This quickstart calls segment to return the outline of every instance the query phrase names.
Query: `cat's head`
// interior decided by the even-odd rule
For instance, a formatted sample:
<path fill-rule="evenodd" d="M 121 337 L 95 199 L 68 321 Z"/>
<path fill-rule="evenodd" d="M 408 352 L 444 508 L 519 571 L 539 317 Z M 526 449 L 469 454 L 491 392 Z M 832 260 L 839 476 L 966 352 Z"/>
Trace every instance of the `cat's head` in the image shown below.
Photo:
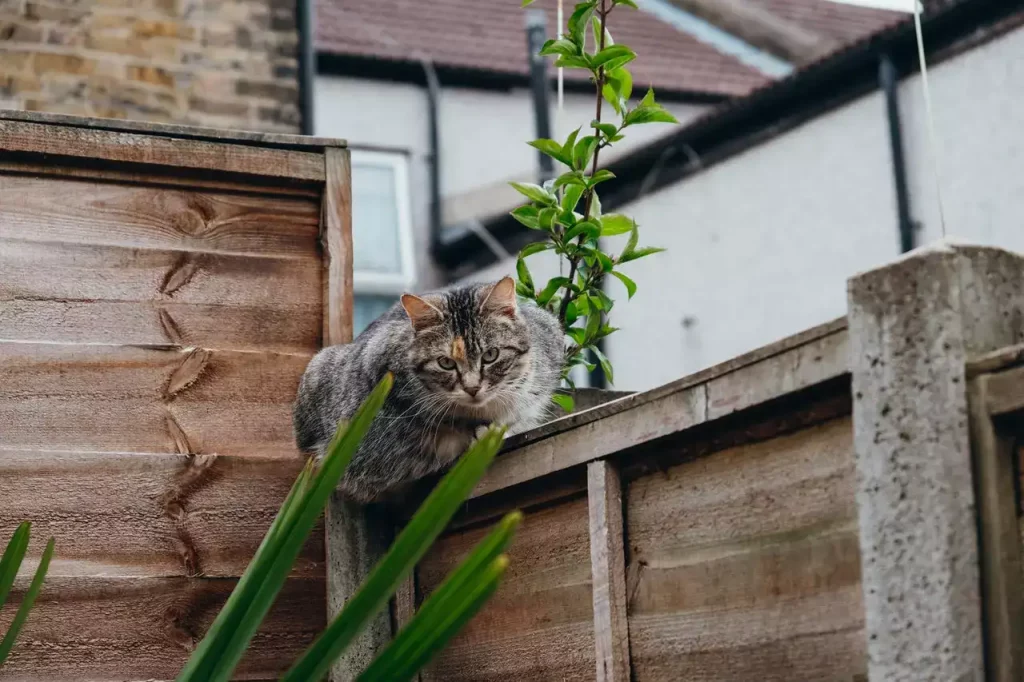
<path fill-rule="evenodd" d="M 409 357 L 412 369 L 426 387 L 451 402 L 470 408 L 481 408 L 490 402 L 514 402 L 516 386 L 529 370 L 530 337 L 528 329 L 518 309 L 514 281 L 508 276 L 497 283 L 460 287 L 422 297 L 406 294 L 400 299 L 414 331 Z"/>

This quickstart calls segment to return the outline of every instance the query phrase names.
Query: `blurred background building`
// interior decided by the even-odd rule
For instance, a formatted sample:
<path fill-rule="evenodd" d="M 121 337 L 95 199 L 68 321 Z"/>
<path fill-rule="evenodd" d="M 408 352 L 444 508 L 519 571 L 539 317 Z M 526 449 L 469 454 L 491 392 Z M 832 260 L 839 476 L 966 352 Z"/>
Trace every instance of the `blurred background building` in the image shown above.
<path fill-rule="evenodd" d="M 638 262 L 630 272 L 640 287 L 635 300 L 616 308 L 617 333 L 606 344 L 621 388 L 646 389 L 843 314 L 846 277 L 946 233 L 1024 251 L 1024 125 L 1024 2 L 1020 0 L 928 0 L 923 20 L 935 115 L 943 215 L 939 215 L 912 21 L 909 14 L 817 0 L 636 0 L 641 10 L 616 12 L 611 33 L 640 54 L 633 69 L 637 90 L 650 83 L 683 124 L 639 128 L 602 160 L 618 177 L 602 186 L 604 207 L 636 216 L 644 242 L 669 247 L 669 252 Z M 523 143 L 541 133 L 562 136 L 593 118 L 591 86 L 567 72 L 564 105 L 558 107 L 553 92 L 554 69 L 531 69 L 526 21 L 537 22 L 548 37 L 555 33 L 555 1 L 539 0 L 525 13 L 517 0 L 319 0 L 316 5 L 288 0 L 0 0 L 0 107 L 50 112 L 345 137 L 352 146 L 358 329 L 407 290 L 512 272 L 512 254 L 533 235 L 506 216 L 518 202 L 508 180 L 536 180 L 542 173 L 536 152 Z M 537 256 L 530 261 L 537 274 L 552 274 L 557 266 Z M 614 298 L 624 293 L 614 280 L 607 285 Z"/>

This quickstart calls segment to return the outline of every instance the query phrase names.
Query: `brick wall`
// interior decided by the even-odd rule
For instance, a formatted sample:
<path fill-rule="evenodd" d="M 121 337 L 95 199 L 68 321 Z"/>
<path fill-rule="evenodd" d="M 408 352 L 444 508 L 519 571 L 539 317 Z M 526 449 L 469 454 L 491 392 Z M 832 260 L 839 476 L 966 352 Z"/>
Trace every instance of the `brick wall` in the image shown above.
<path fill-rule="evenodd" d="M 297 131 L 299 126 L 295 0 L 0 0 L 0 107 L 93 116 L 136 119 L 257 130 Z"/>

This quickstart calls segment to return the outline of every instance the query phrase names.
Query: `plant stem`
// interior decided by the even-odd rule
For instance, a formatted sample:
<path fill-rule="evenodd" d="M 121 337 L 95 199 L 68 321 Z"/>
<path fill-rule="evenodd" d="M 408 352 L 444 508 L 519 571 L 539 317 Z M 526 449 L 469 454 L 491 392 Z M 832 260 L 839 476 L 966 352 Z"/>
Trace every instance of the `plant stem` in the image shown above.
<path fill-rule="evenodd" d="M 566 290 L 566 294 L 560 305 L 558 316 L 564 327 L 569 327 L 565 323 L 567 309 L 569 304 L 575 297 L 571 288 L 580 260 L 578 256 L 570 259 L 569 284 Z M 598 68 L 598 76 L 596 82 L 596 111 L 595 120 L 599 123 L 601 122 L 603 99 L 603 89 L 605 77 L 605 70 L 603 65 Z M 601 5 L 598 13 L 600 17 L 600 32 L 598 52 L 605 49 L 605 27 L 606 19 L 611 10 L 607 5 L 608 0 L 601 0 Z M 589 219 L 595 189 L 591 187 L 586 190 L 583 217 L 584 221 Z M 599 143 L 594 152 L 592 162 L 591 177 L 597 172 L 600 147 Z M 582 234 L 578 240 L 581 245 L 584 238 Z M 595 133 L 600 135 L 600 131 L 595 128 Z M 600 314 L 599 310 L 596 314 Z"/>

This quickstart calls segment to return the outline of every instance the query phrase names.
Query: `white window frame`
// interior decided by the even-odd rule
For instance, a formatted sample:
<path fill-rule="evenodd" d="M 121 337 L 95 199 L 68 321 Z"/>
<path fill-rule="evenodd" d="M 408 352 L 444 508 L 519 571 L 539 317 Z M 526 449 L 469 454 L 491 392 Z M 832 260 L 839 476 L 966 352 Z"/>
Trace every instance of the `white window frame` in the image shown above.
<path fill-rule="evenodd" d="M 388 152 L 351 149 L 352 174 L 358 173 L 357 164 L 362 163 L 369 165 L 388 166 L 393 170 L 397 207 L 399 253 L 402 272 L 394 274 L 360 271 L 354 268 L 353 281 L 355 295 L 364 294 L 391 294 L 398 295 L 413 287 L 416 281 L 414 246 L 414 232 L 412 226 L 410 192 L 408 176 L 408 156 L 400 152 Z M 360 245 L 353 243 L 354 248 L 358 249 Z M 353 195 L 353 202 L 359 200 Z"/>

